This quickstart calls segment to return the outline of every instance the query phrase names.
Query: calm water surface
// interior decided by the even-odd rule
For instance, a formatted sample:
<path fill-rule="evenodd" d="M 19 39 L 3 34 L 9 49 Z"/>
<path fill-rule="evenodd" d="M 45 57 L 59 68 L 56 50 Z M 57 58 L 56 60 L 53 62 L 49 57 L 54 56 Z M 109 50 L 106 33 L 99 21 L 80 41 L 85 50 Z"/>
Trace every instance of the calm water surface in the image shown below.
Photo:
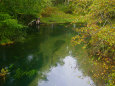
<path fill-rule="evenodd" d="M 45 26 L 41 26 L 36 28 L 30 28 L 28 32 L 29 34 L 25 41 L 18 43 L 13 44 L 15 45 L 1 46 L 0 47 L 0 69 L 5 67 L 8 68 L 9 68 L 9 73 L 7 76 L 6 80 L 0 82 L 1 83 L 0 85 L 5 86 L 98 86 L 100 85 L 96 85 L 90 76 L 85 72 L 86 71 L 87 71 L 90 69 L 89 65 L 85 65 L 85 71 L 83 67 L 80 65 L 84 63 L 84 62 L 87 57 L 86 53 L 83 51 L 82 51 L 81 47 L 78 47 L 76 52 L 73 51 L 76 50 L 72 47 L 71 42 L 71 37 L 72 37 L 76 34 L 78 34 L 71 30 L 76 25 L 71 26 L 65 25 L 49 25 Z M 82 58 L 82 60 L 81 61 L 78 57 Z"/>

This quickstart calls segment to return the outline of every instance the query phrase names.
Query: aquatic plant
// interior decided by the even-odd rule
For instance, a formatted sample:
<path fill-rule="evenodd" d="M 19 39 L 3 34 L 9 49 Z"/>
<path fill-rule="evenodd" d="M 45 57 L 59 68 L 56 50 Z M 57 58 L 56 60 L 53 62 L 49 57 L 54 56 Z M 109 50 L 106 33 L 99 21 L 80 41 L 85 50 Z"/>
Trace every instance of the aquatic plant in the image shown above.
<path fill-rule="evenodd" d="M 2 68 L 0 74 L 0 79 L 6 80 L 5 79 L 8 72 L 8 69 L 4 68 Z"/>

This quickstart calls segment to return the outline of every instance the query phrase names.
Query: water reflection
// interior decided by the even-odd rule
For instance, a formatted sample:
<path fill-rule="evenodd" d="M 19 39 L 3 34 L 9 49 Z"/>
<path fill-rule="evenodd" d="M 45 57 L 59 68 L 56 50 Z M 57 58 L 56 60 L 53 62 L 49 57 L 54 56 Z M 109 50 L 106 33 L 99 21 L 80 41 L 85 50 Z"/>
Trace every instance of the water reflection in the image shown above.
<path fill-rule="evenodd" d="M 29 62 L 33 59 L 33 55 L 29 55 L 27 58 L 27 59 Z"/>
<path fill-rule="evenodd" d="M 63 59 L 64 65 L 62 65 L 58 64 L 57 66 L 50 69 L 51 70 L 50 72 L 46 74 L 47 78 L 48 79 L 40 82 L 40 84 L 38 81 L 38 86 L 95 86 L 93 82 L 90 77 L 86 76 L 88 77 L 83 76 L 83 74 L 81 70 L 80 72 L 78 68 L 77 67 L 77 63 L 76 59 L 75 59 L 71 56 L 66 56 L 64 60 Z"/>
<path fill-rule="evenodd" d="M 89 63 L 86 68 L 77 66 L 79 63 L 83 62 L 84 59 L 89 56 L 84 57 L 85 55 L 84 51 L 82 54 L 81 53 L 82 51 L 80 47 L 75 50 L 77 50 L 74 54 L 74 50 L 71 44 L 71 38 L 74 36 L 75 32 L 69 27 L 70 26 L 66 27 L 63 25 L 50 25 L 48 26 L 40 26 L 39 31 L 37 27 L 36 28 L 32 28 L 28 30 L 29 34 L 27 38 L 24 42 L 20 43 L 17 43 L 13 45 L 5 46 L 0 46 L 0 69 L 3 67 L 11 67 L 10 72 L 4 86 L 77 86 L 94 86 L 93 83 L 93 81 L 88 77 L 84 76 L 82 72 L 84 70 L 80 71 L 79 69 L 82 68 L 86 70 L 90 70 L 87 67 L 91 65 Z M 82 57 L 80 58 L 83 60 L 76 59 L 78 60 L 78 64 L 77 61 L 74 59 L 73 55 L 76 53 L 79 53 L 79 55 L 84 55 L 82 56 L 83 57 L 77 55 L 78 57 Z"/>

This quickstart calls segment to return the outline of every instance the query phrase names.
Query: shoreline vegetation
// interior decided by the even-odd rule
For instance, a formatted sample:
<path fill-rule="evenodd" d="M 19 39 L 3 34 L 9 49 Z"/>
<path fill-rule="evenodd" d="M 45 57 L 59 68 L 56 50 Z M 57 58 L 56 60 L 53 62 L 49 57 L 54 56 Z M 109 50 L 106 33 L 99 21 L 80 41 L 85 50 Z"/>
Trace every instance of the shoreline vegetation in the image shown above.
<path fill-rule="evenodd" d="M 115 69 L 114 71 L 115 65 L 115 16 L 115 10 L 114 5 L 115 1 L 113 0 L 74 0 L 67 2 L 64 1 L 66 0 L 43 0 L 41 1 L 37 0 L 33 0 L 29 1 L 25 0 L 15 0 L 11 1 L 7 0 L 3 1 L 4 0 L 0 1 L 0 11 L 0 44 L 3 45 L 12 44 L 16 41 L 23 40 L 27 36 L 26 27 L 27 29 L 27 24 L 33 20 L 39 17 L 41 22 L 46 24 L 59 23 L 83 23 L 87 24 L 86 26 L 75 30 L 80 34 L 76 34 L 76 36 L 72 38 L 72 42 L 75 46 L 80 44 L 84 44 L 83 48 L 87 48 L 89 55 L 92 59 L 97 61 L 101 61 L 103 65 L 101 66 L 105 69 L 102 71 L 100 76 L 106 81 L 107 85 L 105 86 L 114 86 L 115 82 Z M 94 77 L 96 77 L 100 75 L 94 75 Z"/>

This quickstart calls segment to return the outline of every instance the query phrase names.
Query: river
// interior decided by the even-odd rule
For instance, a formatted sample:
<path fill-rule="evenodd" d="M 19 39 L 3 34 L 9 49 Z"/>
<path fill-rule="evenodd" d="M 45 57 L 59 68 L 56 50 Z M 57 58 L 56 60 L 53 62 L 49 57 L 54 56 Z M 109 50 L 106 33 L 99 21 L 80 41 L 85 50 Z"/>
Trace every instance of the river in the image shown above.
<path fill-rule="evenodd" d="M 3 86 L 104 86 L 102 81 L 96 80 L 92 78 L 92 74 L 90 71 L 93 67 L 91 63 L 89 62 L 88 55 L 86 50 L 82 49 L 82 45 L 77 46 L 76 48 L 72 46 L 71 39 L 76 34 L 78 33 L 71 29 L 77 27 L 76 25 L 58 24 L 54 24 L 50 25 L 42 25 L 38 27 L 34 28 L 30 28 L 28 31 L 28 35 L 24 41 L 15 43 L 16 44 L 4 46 L 0 46 L 0 69 L 3 68 L 8 68 L 9 72 L 6 78 L 1 84 Z"/>

